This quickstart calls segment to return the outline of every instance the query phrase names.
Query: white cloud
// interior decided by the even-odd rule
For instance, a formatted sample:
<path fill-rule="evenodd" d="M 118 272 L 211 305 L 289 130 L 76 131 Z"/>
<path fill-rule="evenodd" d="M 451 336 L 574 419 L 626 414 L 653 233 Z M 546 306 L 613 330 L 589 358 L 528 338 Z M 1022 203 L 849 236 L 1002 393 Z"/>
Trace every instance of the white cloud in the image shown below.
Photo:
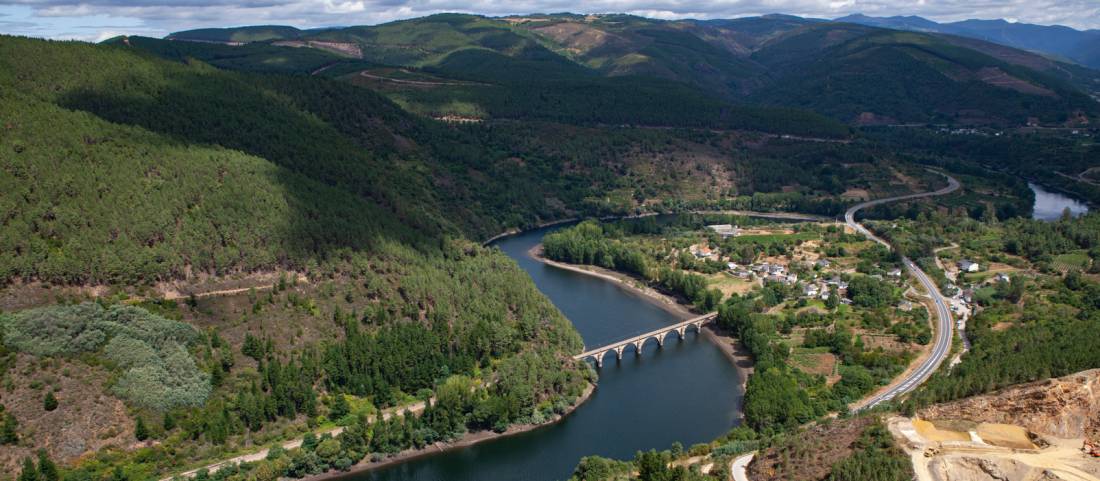
<path fill-rule="evenodd" d="M 173 31 L 202 27 L 259 24 L 284 24 L 307 28 L 323 26 L 372 24 L 448 11 L 497 15 L 538 12 L 627 13 L 663 19 L 694 18 L 727 18 L 774 13 L 830 18 L 856 13 L 878 16 L 918 15 L 939 21 L 954 21 L 972 18 L 1008 18 L 1022 22 L 1045 24 L 1062 24 L 1081 29 L 1100 28 L 1100 3 L 1096 0 L 685 0 L 592 0 L 582 3 L 571 0 L 523 0 L 509 1 L 487 0 L 0 0 L 0 13 L 9 24 L 0 23 L 0 31 L 38 36 L 74 38 L 99 38 L 106 23 L 126 28 L 111 28 L 110 32 L 161 36 Z M 19 29 L 9 26 L 18 23 Z"/>

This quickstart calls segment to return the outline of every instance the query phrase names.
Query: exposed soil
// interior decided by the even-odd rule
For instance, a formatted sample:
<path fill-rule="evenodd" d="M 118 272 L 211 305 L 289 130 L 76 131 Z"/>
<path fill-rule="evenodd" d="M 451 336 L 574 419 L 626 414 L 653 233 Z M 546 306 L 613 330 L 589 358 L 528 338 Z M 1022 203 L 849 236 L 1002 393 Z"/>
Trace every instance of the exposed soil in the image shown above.
<path fill-rule="evenodd" d="M 1059 378 L 1011 387 L 992 394 L 972 397 L 923 409 L 913 418 L 893 417 L 888 424 L 891 432 L 909 454 L 919 481 L 984 481 L 1007 480 L 1036 481 L 1071 480 L 1100 481 L 1100 458 L 1089 457 L 1081 449 L 1089 438 L 1095 440 L 1100 427 L 1100 370 L 1091 370 Z"/>
<path fill-rule="evenodd" d="M 834 420 L 811 426 L 785 440 L 780 446 L 769 448 L 758 453 L 747 469 L 748 479 L 778 481 L 782 480 L 797 481 L 821 480 L 828 476 L 834 463 L 851 455 L 857 448 L 853 445 L 867 427 L 876 420 L 872 417 L 858 417 L 839 420 Z"/>
<path fill-rule="evenodd" d="M 111 446 L 122 447 L 134 445 L 136 441 L 133 437 L 133 421 L 122 402 L 103 387 L 110 375 L 104 369 L 90 366 L 82 362 L 59 359 L 40 360 L 31 355 L 19 354 L 10 378 L 12 390 L 0 390 L 0 401 L 19 423 L 18 430 L 22 442 L 16 446 L 4 446 L 0 451 L 0 479 L 6 474 L 14 478 L 24 457 L 35 455 L 32 445 L 45 448 L 54 460 L 64 463 Z M 53 391 L 59 406 L 53 411 L 45 411 L 43 400 L 48 391 Z M 34 443 L 25 442 L 32 439 Z"/>
<path fill-rule="evenodd" d="M 995 423 L 1017 425 L 1039 434 L 1068 439 L 1086 437 L 1100 441 L 1100 368 L 1059 378 L 1011 387 L 992 394 L 973 397 L 922 409 L 917 416 L 924 419 L 966 419 L 977 422 Z"/>

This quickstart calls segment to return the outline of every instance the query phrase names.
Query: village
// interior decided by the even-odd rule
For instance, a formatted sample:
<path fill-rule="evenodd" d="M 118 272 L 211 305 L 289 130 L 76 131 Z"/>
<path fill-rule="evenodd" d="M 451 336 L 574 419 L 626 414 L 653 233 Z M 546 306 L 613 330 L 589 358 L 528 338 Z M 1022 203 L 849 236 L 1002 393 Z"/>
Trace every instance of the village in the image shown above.
<path fill-rule="evenodd" d="M 848 279 L 857 272 L 856 266 L 842 258 L 837 262 L 832 261 L 820 252 L 822 240 L 809 240 L 796 245 L 790 253 L 784 256 L 760 256 L 747 263 L 743 262 L 734 255 L 724 254 L 721 248 L 711 246 L 708 241 L 689 246 L 689 251 L 697 260 L 724 262 L 725 269 L 723 275 L 741 280 L 749 287 L 761 287 L 767 283 L 776 283 L 797 288 L 800 299 L 828 301 L 831 296 L 836 295 L 840 304 L 851 304 L 852 300 L 847 297 Z M 724 240 L 740 237 L 750 244 L 757 237 L 794 235 L 788 233 L 789 227 L 781 225 L 772 228 L 744 230 L 729 224 L 706 225 L 707 230 Z M 903 271 L 894 266 L 883 273 L 871 273 L 870 277 L 898 286 L 902 285 Z M 913 308 L 912 302 L 903 300 L 896 307 L 907 312 Z"/>
<path fill-rule="evenodd" d="M 743 281 L 742 288 L 729 291 L 745 292 L 753 287 L 761 287 L 768 283 L 776 283 L 797 288 L 800 299 L 827 301 L 834 295 L 838 295 L 840 304 L 852 304 L 851 299 L 847 297 L 848 279 L 859 270 L 847 259 L 830 260 L 820 252 L 820 241 L 809 241 L 798 245 L 788 256 L 763 256 L 746 263 L 727 253 L 709 240 L 689 246 L 689 252 L 698 260 L 724 263 L 725 268 L 721 275 Z M 982 264 L 968 259 L 960 259 L 954 262 L 939 264 L 948 280 L 941 288 L 947 297 L 959 331 L 965 332 L 966 321 L 975 310 L 975 291 L 1000 283 L 1011 283 L 1008 273 L 1000 272 L 984 277 L 980 282 L 966 282 L 962 275 L 983 272 Z M 784 235 L 784 226 L 767 229 L 743 229 L 731 224 L 706 225 L 710 239 L 715 237 L 722 241 L 740 237 L 750 240 L 755 236 Z M 870 277 L 898 287 L 905 286 L 904 273 L 900 267 L 893 266 L 881 273 L 870 273 Z M 903 297 L 895 307 L 904 313 L 914 309 L 914 301 Z"/>

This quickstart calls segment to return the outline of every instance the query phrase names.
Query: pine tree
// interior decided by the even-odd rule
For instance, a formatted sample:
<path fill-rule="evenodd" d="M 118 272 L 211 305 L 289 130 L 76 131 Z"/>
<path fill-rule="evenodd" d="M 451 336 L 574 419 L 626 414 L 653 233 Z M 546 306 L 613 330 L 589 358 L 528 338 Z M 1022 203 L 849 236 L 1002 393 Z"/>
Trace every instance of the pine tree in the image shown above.
<path fill-rule="evenodd" d="M 18 478 L 18 481 L 41 481 L 39 478 L 39 474 L 32 458 L 26 457 L 23 462 L 22 470 Z"/>
<path fill-rule="evenodd" d="M 162 420 L 163 427 L 166 432 L 172 431 L 176 426 L 176 421 L 174 417 L 171 412 L 166 412 L 163 417 L 163 422 Z"/>
<path fill-rule="evenodd" d="M 142 417 L 138 416 L 136 420 L 134 431 L 135 438 L 139 441 L 144 441 L 149 438 L 149 432 Z"/>
<path fill-rule="evenodd" d="M 60 477 L 58 469 L 55 463 L 49 459 L 47 452 L 43 449 L 38 450 L 38 469 L 40 481 L 58 481 Z"/>
<path fill-rule="evenodd" d="M 337 420 L 344 417 L 350 413 L 350 407 L 346 398 L 343 394 L 337 393 L 335 397 L 330 413 L 330 419 Z"/>
<path fill-rule="evenodd" d="M 47 411 L 54 411 L 58 406 L 58 402 L 52 391 L 46 393 L 43 403 L 44 409 Z"/>
<path fill-rule="evenodd" d="M 16 419 L 12 414 L 4 412 L 0 412 L 0 445 L 13 444 L 18 443 L 18 436 L 17 429 L 18 423 Z"/>
<path fill-rule="evenodd" d="M 302 450 L 307 451 L 311 451 L 315 449 L 319 441 L 315 434 L 311 431 L 306 434 L 303 438 L 301 446 Z"/>

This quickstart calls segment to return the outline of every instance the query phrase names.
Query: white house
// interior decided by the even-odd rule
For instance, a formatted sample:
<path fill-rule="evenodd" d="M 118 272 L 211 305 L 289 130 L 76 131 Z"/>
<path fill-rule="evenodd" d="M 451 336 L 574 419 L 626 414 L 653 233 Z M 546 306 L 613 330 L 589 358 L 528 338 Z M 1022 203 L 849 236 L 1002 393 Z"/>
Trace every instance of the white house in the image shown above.
<path fill-rule="evenodd" d="M 981 266 L 977 263 L 965 259 L 958 262 L 958 266 L 961 271 L 966 272 L 978 272 Z"/>
<path fill-rule="evenodd" d="M 732 225 L 728 224 L 721 224 L 717 225 L 710 225 L 706 226 L 706 228 L 715 232 L 723 238 L 733 237 L 738 235 L 738 230 L 737 226 Z"/>

